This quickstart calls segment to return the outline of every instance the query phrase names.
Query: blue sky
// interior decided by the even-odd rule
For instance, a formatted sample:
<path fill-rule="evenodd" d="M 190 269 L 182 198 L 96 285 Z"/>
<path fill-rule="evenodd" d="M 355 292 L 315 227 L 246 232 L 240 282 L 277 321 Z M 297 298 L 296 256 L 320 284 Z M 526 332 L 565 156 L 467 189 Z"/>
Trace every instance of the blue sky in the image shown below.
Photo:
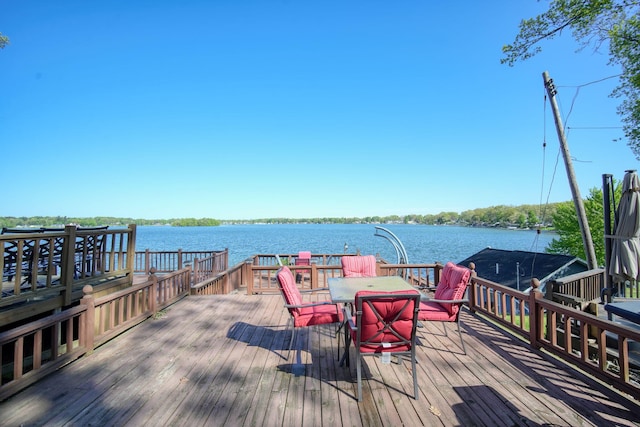
<path fill-rule="evenodd" d="M 3 199 L 0 216 L 109 216 L 155 219 L 190 217 L 233 219 L 373 216 L 378 215 L 431 214 L 501 205 L 534 204 L 572 199 L 549 103 L 545 103 L 542 71 L 548 71 L 558 87 L 558 101 L 567 130 L 567 139 L 583 198 L 602 183 L 602 174 L 609 173 L 621 181 L 626 169 L 638 169 L 638 162 L 624 140 L 615 100 L 608 96 L 618 79 L 592 83 L 620 72 L 607 64 L 608 55 L 587 49 L 579 53 L 569 33 L 543 46 L 543 53 L 512 68 L 500 64 L 502 46 L 513 41 L 521 19 L 538 15 L 548 3 L 529 0 L 435 2 L 419 1 L 192 1 L 113 1 L 105 2 L 4 0 L 0 6 L 0 30 L 12 43 L 0 52 L 0 153 L 2 160 Z"/>

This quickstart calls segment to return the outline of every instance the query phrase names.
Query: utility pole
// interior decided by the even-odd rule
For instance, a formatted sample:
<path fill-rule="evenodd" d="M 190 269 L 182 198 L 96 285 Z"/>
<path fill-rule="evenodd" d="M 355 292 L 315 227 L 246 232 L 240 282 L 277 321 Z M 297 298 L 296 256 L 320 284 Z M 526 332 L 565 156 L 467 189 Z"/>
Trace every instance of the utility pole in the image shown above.
<path fill-rule="evenodd" d="M 588 222 L 580 192 L 577 184 L 567 143 L 564 134 L 562 121 L 555 97 L 557 92 L 552 80 L 549 76 L 548 72 L 544 70 L 543 75 L 544 83 L 550 102 L 554 117 L 560 145 L 562 152 L 568 179 L 582 235 L 582 240 L 588 266 L 589 270 L 597 268 L 597 260 Z"/>

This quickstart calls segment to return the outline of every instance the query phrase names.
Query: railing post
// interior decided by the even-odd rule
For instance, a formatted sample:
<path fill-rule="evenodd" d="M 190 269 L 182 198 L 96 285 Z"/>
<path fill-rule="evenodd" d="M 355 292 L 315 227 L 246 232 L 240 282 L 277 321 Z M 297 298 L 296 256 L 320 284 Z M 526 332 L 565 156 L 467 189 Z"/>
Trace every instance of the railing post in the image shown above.
<path fill-rule="evenodd" d="M 317 265 L 315 262 L 311 263 L 310 282 L 311 289 L 315 289 L 319 288 L 319 278 Z"/>
<path fill-rule="evenodd" d="M 548 281 L 545 287 L 545 299 L 550 300 L 548 301 L 553 301 L 553 295 L 558 286 L 558 284 L 557 280 L 551 280 L 549 281 Z"/>
<path fill-rule="evenodd" d="M 231 278 L 229 274 L 225 274 L 222 278 L 223 283 L 222 284 L 222 293 L 224 294 L 228 294 L 231 287 Z"/>
<path fill-rule="evenodd" d="M 129 228 L 127 242 L 126 267 L 130 280 L 129 284 L 132 284 L 135 266 L 135 252 L 136 230 L 136 224 L 129 224 L 128 227 Z"/>
<path fill-rule="evenodd" d="M 544 319 L 542 307 L 539 306 L 538 299 L 543 299 L 543 296 L 539 289 L 540 283 L 537 278 L 531 278 L 531 290 L 529 294 L 529 305 L 530 327 L 530 346 L 535 349 L 539 349 L 542 347 L 539 343 L 540 339 L 539 338 L 544 330 L 543 321 Z"/>
<path fill-rule="evenodd" d="M 61 276 L 65 287 L 65 305 L 71 304 L 72 293 L 75 269 L 75 254 L 76 232 L 77 227 L 74 225 L 65 225 L 65 231 L 66 237 L 63 244 L 63 255 Z"/>
<path fill-rule="evenodd" d="M 254 286 L 253 281 L 253 273 L 252 269 L 253 261 L 249 259 L 245 261 L 243 269 L 243 275 L 242 275 L 246 283 L 245 284 L 247 288 L 247 294 L 249 295 L 253 295 L 253 290 Z"/>
<path fill-rule="evenodd" d="M 151 311 L 154 315 L 157 313 L 158 301 L 158 279 L 156 275 L 156 271 L 155 267 L 151 267 L 149 279 L 152 281 L 152 285 L 150 291 L 149 302 Z"/>
<path fill-rule="evenodd" d="M 82 305 L 86 305 L 85 322 L 85 337 L 84 337 L 87 354 L 91 354 L 94 350 L 95 334 L 95 301 L 93 295 L 93 288 L 90 284 L 83 287 L 83 293 L 84 295 L 80 302 Z"/>
<path fill-rule="evenodd" d="M 191 265 L 192 269 L 191 280 L 192 284 L 196 284 L 201 282 L 199 260 L 196 256 L 193 261 Z"/>
<path fill-rule="evenodd" d="M 468 267 L 471 271 L 471 276 L 469 281 L 470 285 L 468 288 L 468 298 L 469 302 L 468 303 L 469 309 L 471 313 L 475 313 L 476 289 L 476 281 L 477 273 L 475 269 L 475 263 L 470 262 Z"/>
<path fill-rule="evenodd" d="M 436 262 L 435 264 L 434 271 L 434 285 L 438 285 L 440 281 L 440 274 L 443 268 L 443 266 L 440 262 Z"/>
<path fill-rule="evenodd" d="M 147 247 L 147 249 L 145 249 L 144 271 L 145 274 L 150 274 L 150 251 Z"/>
<path fill-rule="evenodd" d="M 177 270 L 181 270 L 182 268 L 183 263 L 182 254 L 182 249 L 178 249 L 177 258 L 178 256 L 178 266 Z"/>

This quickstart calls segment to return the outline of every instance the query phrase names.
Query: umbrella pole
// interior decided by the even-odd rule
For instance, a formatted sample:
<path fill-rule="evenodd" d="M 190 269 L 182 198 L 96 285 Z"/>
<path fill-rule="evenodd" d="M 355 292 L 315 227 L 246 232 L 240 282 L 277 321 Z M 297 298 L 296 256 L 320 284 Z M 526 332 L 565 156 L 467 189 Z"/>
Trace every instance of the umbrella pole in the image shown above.
<path fill-rule="evenodd" d="M 611 215 L 612 197 L 614 197 L 612 175 L 610 174 L 603 174 L 603 197 L 604 219 L 604 235 L 605 257 L 605 266 L 604 281 L 601 291 L 601 302 L 611 302 L 611 290 L 613 283 L 612 277 L 609 273 L 609 268 L 612 251 L 612 244 L 610 236 L 612 235 Z M 614 210 L 615 208 L 615 200 L 613 200 Z"/>

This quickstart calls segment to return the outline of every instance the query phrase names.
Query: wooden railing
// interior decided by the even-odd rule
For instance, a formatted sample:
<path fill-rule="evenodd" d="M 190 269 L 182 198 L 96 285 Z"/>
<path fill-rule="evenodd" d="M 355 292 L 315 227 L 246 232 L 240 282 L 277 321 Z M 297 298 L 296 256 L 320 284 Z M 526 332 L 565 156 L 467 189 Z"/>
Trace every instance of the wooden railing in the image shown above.
<path fill-rule="evenodd" d="M 200 258 L 195 258 L 192 263 L 193 267 L 193 283 L 195 284 L 204 282 L 206 280 L 218 275 L 228 269 L 228 248 L 223 251 L 217 251 L 206 257 Z"/>
<path fill-rule="evenodd" d="M 250 261 L 237 264 L 236 266 L 207 278 L 203 282 L 195 283 L 191 288 L 191 295 L 213 295 L 226 294 L 236 292 L 242 288 L 249 288 L 253 279 Z"/>
<path fill-rule="evenodd" d="M 135 251 L 134 273 L 150 274 L 151 268 L 155 268 L 156 273 L 167 273 L 179 270 L 190 264 L 194 264 L 196 260 L 206 260 L 200 269 L 206 272 L 208 267 L 214 271 L 225 271 L 228 267 L 228 249 L 220 251 L 184 251 L 180 249 L 176 251 L 151 251 L 147 249 L 144 251 Z"/>
<path fill-rule="evenodd" d="M 93 350 L 110 339 L 154 315 L 167 306 L 189 294 L 190 267 L 162 276 L 150 275 L 147 281 L 126 289 L 98 298 L 94 298 L 94 288 L 86 284 L 82 290 L 84 295 L 77 306 L 2 333 L 0 333 L 0 359 L 1 363 L 0 392 L 0 400 L 13 394 L 67 363 Z"/>
<path fill-rule="evenodd" d="M 291 259 L 296 255 L 288 254 L 271 255 L 259 254 L 248 259 L 247 263 L 251 264 L 251 272 L 253 279 L 247 282 L 247 294 L 263 294 L 278 293 L 279 291 L 275 275 L 280 266 L 278 259 L 292 271 L 294 275 L 300 272 L 301 279 L 300 288 L 305 289 L 328 288 L 328 279 L 342 276 L 341 258 L 348 254 L 312 254 L 311 265 L 293 265 Z M 429 286 L 439 281 L 440 273 L 443 267 L 441 264 L 388 264 L 383 260 L 379 260 L 376 267 L 377 274 L 385 276 L 392 275 L 398 275 L 416 286 L 425 285 Z M 330 264 L 322 264 L 318 262 L 330 262 Z"/>
<path fill-rule="evenodd" d="M 2 271 L 3 288 L 0 298 L 0 326 L 43 312 L 69 305 L 82 297 L 83 285 L 90 284 L 103 288 L 132 283 L 135 236 L 135 224 L 125 229 L 79 229 L 74 226 L 67 226 L 62 230 L 52 230 L 24 233 L 0 234 L 0 250 L 4 255 L 0 260 L 0 271 Z M 27 307 L 18 303 L 29 303 Z"/>
<path fill-rule="evenodd" d="M 604 269 L 594 269 L 567 276 L 553 280 L 547 283 L 545 292 L 547 299 L 565 305 L 584 310 L 590 303 L 599 301 L 601 297 L 601 292 L 604 287 Z"/>
<path fill-rule="evenodd" d="M 590 374 L 635 397 L 640 398 L 640 377 L 631 374 L 632 368 L 636 373 L 640 373 L 640 360 L 630 358 L 630 344 L 640 345 L 640 330 L 628 328 L 584 312 L 543 298 L 535 278 L 532 282 L 532 291 L 527 294 L 478 277 L 473 279 L 469 291 L 469 307 L 472 312 L 481 314 L 527 340 L 534 349 L 542 348 L 569 363 L 577 365 Z"/>

